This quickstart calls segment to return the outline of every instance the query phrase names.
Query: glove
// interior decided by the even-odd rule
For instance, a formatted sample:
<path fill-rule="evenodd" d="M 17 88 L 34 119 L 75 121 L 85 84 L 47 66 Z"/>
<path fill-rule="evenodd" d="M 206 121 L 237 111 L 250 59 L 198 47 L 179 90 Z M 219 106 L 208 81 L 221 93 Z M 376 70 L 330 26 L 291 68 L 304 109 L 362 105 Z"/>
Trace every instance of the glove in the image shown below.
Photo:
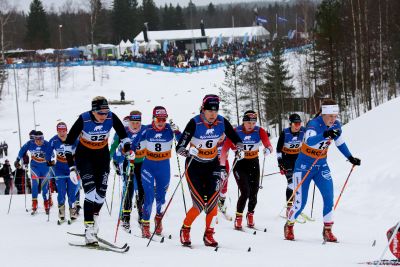
<path fill-rule="evenodd" d="M 55 161 L 54 160 L 52 161 L 47 161 L 47 166 L 51 166 L 50 167 L 55 165 Z"/>
<path fill-rule="evenodd" d="M 16 168 L 20 168 L 21 167 L 20 160 L 18 157 L 14 163 L 14 167 Z"/>
<path fill-rule="evenodd" d="M 130 161 L 131 162 L 133 162 L 135 158 L 135 154 L 133 150 L 129 150 L 125 155 L 126 155 L 126 159 Z"/>
<path fill-rule="evenodd" d="M 191 146 L 193 147 L 190 147 L 189 152 L 190 155 L 195 157 L 198 156 L 199 150 L 195 147 Z"/>
<path fill-rule="evenodd" d="M 220 177 L 222 181 L 225 181 L 228 177 L 227 171 L 226 170 L 226 166 L 220 166 Z"/>
<path fill-rule="evenodd" d="M 123 152 L 124 154 L 128 154 L 129 156 L 129 151 L 131 151 L 131 142 L 128 141 L 124 143 L 123 146 Z"/>
<path fill-rule="evenodd" d="M 361 165 L 361 160 L 358 158 L 356 158 L 352 156 L 348 157 L 348 159 L 350 162 L 351 163 L 354 165 L 359 166 Z"/>
<path fill-rule="evenodd" d="M 177 154 L 178 154 L 185 157 L 189 157 L 190 155 L 189 156 L 189 151 L 183 147 L 181 147 L 177 150 Z"/>
<path fill-rule="evenodd" d="M 73 166 L 69 168 L 70 170 L 70 180 L 71 180 L 73 184 L 77 185 L 79 182 L 79 177 L 75 166 Z"/>
<path fill-rule="evenodd" d="M 325 131 L 323 134 L 324 138 L 328 138 L 329 137 L 333 139 L 341 135 L 341 130 L 339 129 L 332 129 Z"/>
<path fill-rule="evenodd" d="M 283 163 L 282 157 L 281 159 L 280 157 L 278 160 L 278 166 L 280 170 L 281 175 L 285 175 L 287 172 L 287 171 Z"/>
<path fill-rule="evenodd" d="M 117 162 L 115 161 L 111 161 L 113 162 L 113 166 L 118 176 L 119 175 L 120 177 L 121 174 L 119 166 Z"/>
<path fill-rule="evenodd" d="M 264 155 L 268 155 L 273 152 L 273 148 L 274 147 L 270 146 L 266 148 L 265 147 L 263 151 Z"/>
<path fill-rule="evenodd" d="M 236 145 L 236 150 L 237 148 L 236 155 L 237 160 L 242 160 L 245 156 L 244 150 L 244 146 L 243 143 L 239 142 Z"/>
<path fill-rule="evenodd" d="M 174 123 L 173 123 L 171 119 L 170 124 L 170 126 L 173 132 L 178 132 L 179 131 L 179 127 Z"/>

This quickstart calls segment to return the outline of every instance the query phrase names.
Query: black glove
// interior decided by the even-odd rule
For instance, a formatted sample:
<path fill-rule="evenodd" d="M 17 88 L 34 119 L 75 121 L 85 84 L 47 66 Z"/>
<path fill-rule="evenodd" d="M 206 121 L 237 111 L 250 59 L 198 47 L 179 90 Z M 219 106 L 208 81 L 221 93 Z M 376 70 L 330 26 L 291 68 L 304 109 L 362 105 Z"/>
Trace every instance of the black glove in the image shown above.
<path fill-rule="evenodd" d="M 183 147 L 179 147 L 177 151 L 177 155 L 178 154 L 185 157 L 190 157 L 189 151 Z"/>
<path fill-rule="evenodd" d="M 341 130 L 337 129 L 332 129 L 325 131 L 323 134 L 324 138 L 325 138 L 329 137 L 333 139 L 341 135 Z"/>
<path fill-rule="evenodd" d="M 17 158 L 15 162 L 14 163 L 14 167 L 16 168 L 20 168 L 21 166 L 20 161 L 21 160 Z"/>
<path fill-rule="evenodd" d="M 354 165 L 360 166 L 361 164 L 361 160 L 358 158 L 356 158 L 352 156 L 348 157 L 348 159 L 350 162 L 351 163 Z"/>
<path fill-rule="evenodd" d="M 130 151 L 131 149 L 131 142 L 125 142 L 123 146 L 123 152 L 126 153 Z"/>

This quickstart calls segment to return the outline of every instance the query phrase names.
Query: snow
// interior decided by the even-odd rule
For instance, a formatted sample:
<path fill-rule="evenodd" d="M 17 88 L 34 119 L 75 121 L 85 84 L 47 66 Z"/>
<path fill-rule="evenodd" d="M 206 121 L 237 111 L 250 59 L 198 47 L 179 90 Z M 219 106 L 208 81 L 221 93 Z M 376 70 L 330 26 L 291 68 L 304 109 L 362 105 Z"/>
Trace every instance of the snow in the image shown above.
<path fill-rule="evenodd" d="M 263 182 L 264 188 L 259 192 L 255 218 L 258 228 L 267 228 L 267 233 L 259 232 L 255 235 L 234 231 L 233 224 L 220 217 L 215 236 L 221 247 L 217 252 L 203 246 L 202 238 L 205 222 L 204 214 L 198 217 L 192 227 L 192 242 L 195 249 L 182 248 L 179 242 L 179 232 L 184 216 L 182 192 L 178 190 L 164 219 L 164 232 L 173 236 L 163 244 L 153 242 L 150 247 L 146 247 L 147 241 L 121 231 L 118 235 L 118 243 L 128 242 L 132 248 L 127 254 L 93 251 L 69 246 L 67 242 L 81 239 L 69 236 L 65 232 L 83 232 L 82 215 L 75 224 L 58 226 L 56 204 L 51 210 L 50 223 L 44 213 L 42 200 L 39 195 L 39 214 L 33 218 L 25 212 L 23 195 L 13 195 L 11 211 L 7 216 L 9 196 L 0 195 L 0 246 L 2 266 L 20 266 L 33 265 L 62 267 L 74 265 L 79 266 L 203 266 L 208 265 L 233 266 L 359 266 L 358 262 L 378 259 L 387 243 L 385 235 L 387 229 L 397 222 L 399 212 L 398 189 L 400 185 L 398 162 L 400 143 L 396 141 L 400 126 L 397 122 L 393 123 L 389 118 L 400 111 L 400 98 L 388 102 L 352 121 L 343 127 L 343 134 L 352 153 L 362 159 L 362 165 L 355 168 L 336 212 L 334 232 L 341 243 L 322 245 L 322 200 L 317 189 L 314 208 L 315 221 L 295 225 L 296 242 L 283 241 L 283 226 L 285 221 L 278 216 L 285 202 L 286 179 L 279 175 L 267 176 Z M 224 79 L 223 69 L 213 70 L 190 74 L 177 74 L 118 67 L 96 67 L 96 82 L 91 82 L 91 67 L 75 67 L 62 70 L 63 81 L 57 98 L 55 98 L 56 70 L 48 68 L 44 72 L 44 83 L 39 86 L 46 89 L 38 91 L 38 69 L 30 69 L 30 96 L 26 102 L 27 70 L 16 70 L 16 79 L 19 90 L 19 102 L 22 138 L 24 143 L 33 125 L 33 100 L 39 100 L 35 105 L 38 129 L 43 131 L 47 140 L 54 136 L 56 122 L 63 119 L 70 127 L 79 114 L 89 109 L 91 97 L 102 95 L 111 100 L 119 99 L 120 90 L 125 90 L 127 100 L 134 100 L 134 106 L 112 106 L 112 110 L 121 118 L 133 109 L 142 109 L 144 122 L 150 122 L 152 108 L 156 105 L 165 105 L 170 116 L 182 130 L 190 118 L 198 112 L 203 95 L 217 92 Z M 0 140 L 6 140 L 10 148 L 10 160 L 14 161 L 19 146 L 14 93 L 14 77 L 11 69 L 9 83 L 5 85 L 0 110 Z M 350 170 L 351 166 L 335 147 L 331 147 L 328 158 L 334 181 L 336 198 Z M 116 179 L 112 217 L 108 215 L 106 207 L 101 210 L 100 235 L 110 241 L 114 238 L 119 202 L 120 181 Z M 237 198 L 237 186 L 231 176 L 229 187 L 228 211 L 233 217 Z M 178 173 L 175 152 L 171 160 L 171 182 L 167 197 L 168 201 L 179 179 L 173 175 Z M 274 152 L 266 159 L 265 174 L 278 171 Z M 114 172 L 109 177 L 107 200 L 110 206 Z M 186 201 L 190 207 L 191 202 L 186 182 L 184 182 Z M 133 230 L 135 235 L 141 234 L 135 224 Z M 27 204 L 30 208 L 31 197 L 27 195 Z M 310 202 L 304 212 L 310 214 Z M 131 221 L 136 220 L 136 210 Z M 388 253 L 385 258 L 393 258 Z M 377 246 L 372 246 L 374 239 Z M 273 138 L 274 147 L 277 140 Z"/>

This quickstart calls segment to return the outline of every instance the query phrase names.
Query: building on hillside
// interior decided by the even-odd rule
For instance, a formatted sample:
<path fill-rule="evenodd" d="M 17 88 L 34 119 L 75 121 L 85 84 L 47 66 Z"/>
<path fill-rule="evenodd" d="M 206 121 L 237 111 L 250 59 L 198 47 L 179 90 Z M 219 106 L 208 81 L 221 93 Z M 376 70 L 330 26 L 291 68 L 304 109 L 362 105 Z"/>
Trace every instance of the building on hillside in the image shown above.
<path fill-rule="evenodd" d="M 253 26 L 251 27 L 211 28 L 206 28 L 202 33 L 201 29 L 174 30 L 158 31 L 147 31 L 148 40 L 145 40 L 143 30 L 133 39 L 138 42 L 144 42 L 149 40 L 156 41 L 161 44 L 162 44 L 166 41 L 183 50 L 188 49 L 193 49 L 193 45 L 195 44 L 195 49 L 203 50 L 215 45 L 220 45 L 223 43 L 230 43 L 236 41 L 242 42 L 247 41 L 269 39 L 270 37 L 270 32 L 261 26 Z"/>

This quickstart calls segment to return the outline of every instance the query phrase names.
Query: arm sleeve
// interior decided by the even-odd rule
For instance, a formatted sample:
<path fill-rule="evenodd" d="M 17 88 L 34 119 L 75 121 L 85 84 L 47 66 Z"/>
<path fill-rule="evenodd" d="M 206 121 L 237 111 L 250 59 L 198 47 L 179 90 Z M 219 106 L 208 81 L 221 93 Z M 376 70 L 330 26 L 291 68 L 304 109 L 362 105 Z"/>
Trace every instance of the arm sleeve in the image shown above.
<path fill-rule="evenodd" d="M 225 166 L 226 165 L 226 161 L 228 157 L 229 149 L 230 149 L 235 146 L 234 145 L 229 138 L 226 138 L 226 139 L 221 150 L 220 160 L 220 164 L 221 166 Z"/>
<path fill-rule="evenodd" d="M 317 133 L 314 127 L 307 127 L 307 129 L 305 133 L 304 140 L 307 145 L 313 146 L 320 142 L 325 140 L 323 133 L 317 134 Z"/>
<path fill-rule="evenodd" d="M 224 119 L 225 133 L 227 137 L 228 138 L 230 139 L 232 143 L 236 145 L 237 143 L 241 143 L 242 141 L 238 134 L 236 132 L 233 127 L 228 120 Z"/>
<path fill-rule="evenodd" d="M 351 156 L 353 156 L 352 155 L 348 148 L 342 135 L 338 136 L 340 137 L 335 138 L 335 144 L 341 153 L 347 158 Z M 340 131 L 342 131 L 341 127 L 340 126 Z"/>
<path fill-rule="evenodd" d="M 271 147 L 271 145 L 267 132 L 262 128 L 260 128 L 260 137 L 263 144 L 265 148 Z"/>
<path fill-rule="evenodd" d="M 113 113 L 112 112 L 113 127 L 115 130 L 117 135 L 118 135 L 120 142 L 124 142 L 124 139 L 128 137 L 124 127 L 120 119 Z"/>
<path fill-rule="evenodd" d="M 119 137 L 116 133 L 113 138 L 113 141 L 110 148 L 110 158 L 112 158 L 119 144 Z"/>
<path fill-rule="evenodd" d="M 282 158 L 282 149 L 284 145 L 285 134 L 283 130 L 280 134 L 277 145 L 276 149 L 277 155 L 277 159 Z"/>
<path fill-rule="evenodd" d="M 23 145 L 20 150 L 18 154 L 17 159 L 20 159 L 24 157 L 24 156 L 27 152 L 29 147 L 29 142 L 31 141 L 29 141 Z"/>
<path fill-rule="evenodd" d="M 69 167 L 70 167 L 74 166 L 73 151 L 72 147 L 73 145 L 76 141 L 80 134 L 83 129 L 83 119 L 81 115 L 73 125 L 70 131 L 67 136 L 65 143 L 65 156 L 66 156 Z"/>
<path fill-rule="evenodd" d="M 178 143 L 176 146 L 176 151 L 177 151 L 181 148 L 186 148 L 195 132 L 196 128 L 196 124 L 194 120 L 192 118 L 186 126 L 180 138 L 179 139 Z"/>

